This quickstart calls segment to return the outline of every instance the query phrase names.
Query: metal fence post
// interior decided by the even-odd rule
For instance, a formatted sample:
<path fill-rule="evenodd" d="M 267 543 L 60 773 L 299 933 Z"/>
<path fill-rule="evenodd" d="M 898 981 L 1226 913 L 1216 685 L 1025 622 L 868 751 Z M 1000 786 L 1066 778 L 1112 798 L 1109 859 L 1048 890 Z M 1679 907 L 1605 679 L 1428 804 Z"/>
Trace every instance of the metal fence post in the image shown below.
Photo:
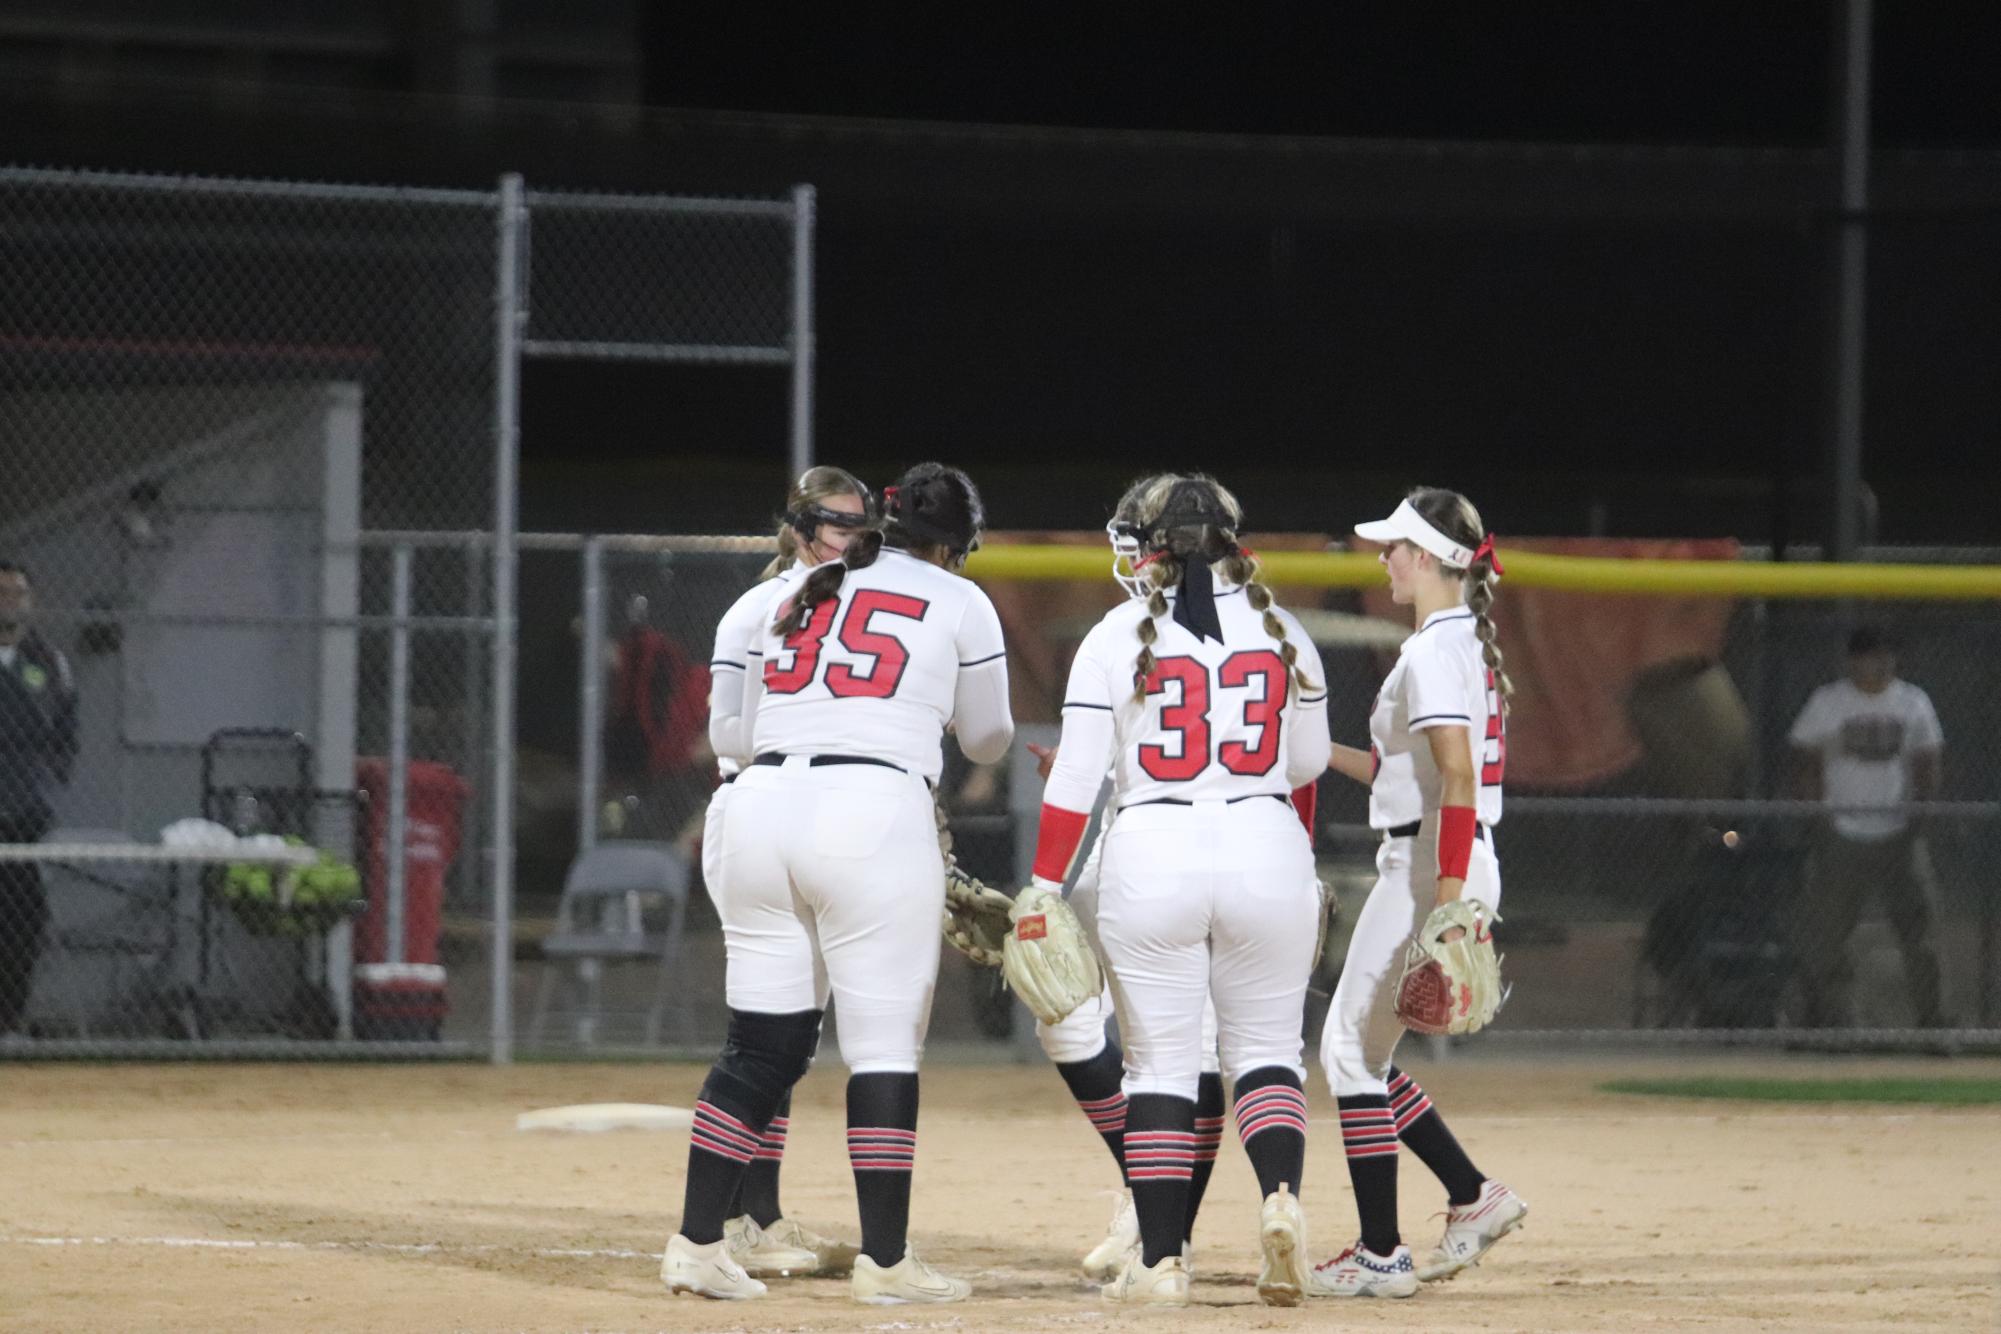
<path fill-rule="evenodd" d="M 593 536 L 585 540 L 582 553 L 582 627 L 580 651 L 578 813 L 578 845 L 581 852 L 597 845 L 602 759 L 602 687 L 604 662 L 603 537 Z"/>
<path fill-rule="evenodd" d="M 402 963 L 406 956 L 406 872 L 409 748 L 410 632 L 413 551 L 408 545 L 398 544 L 392 553 L 392 617 L 389 695 L 388 799 L 386 850 L 387 867 L 385 952 L 389 963 Z"/>
<path fill-rule="evenodd" d="M 815 343 L 813 304 L 814 238 L 816 191 L 811 185 L 796 185 L 793 189 L 793 251 L 791 337 L 791 478 L 795 478 L 814 465 L 814 448 L 812 422 Z"/>
<path fill-rule="evenodd" d="M 517 608 L 517 561 L 520 340 L 525 319 L 522 296 L 527 216 L 521 175 L 509 172 L 499 180 L 495 296 L 495 408 L 494 441 L 493 642 L 491 840 L 493 863 L 491 1062 L 509 1065 L 513 1055 L 512 974 L 514 862 L 514 771 Z"/>

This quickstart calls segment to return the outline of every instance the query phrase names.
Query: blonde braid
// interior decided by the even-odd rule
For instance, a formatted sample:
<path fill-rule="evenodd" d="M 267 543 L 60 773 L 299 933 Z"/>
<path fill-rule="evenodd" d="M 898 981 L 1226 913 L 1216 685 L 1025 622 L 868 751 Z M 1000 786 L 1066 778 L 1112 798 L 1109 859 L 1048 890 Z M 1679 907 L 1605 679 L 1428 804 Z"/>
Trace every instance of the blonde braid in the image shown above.
<path fill-rule="evenodd" d="M 1495 579 L 1490 558 L 1483 557 L 1467 570 L 1467 605 L 1476 617 L 1476 635 L 1482 646 L 1483 661 L 1495 677 L 1502 700 L 1503 714 L 1507 711 L 1507 701 L 1514 689 L 1504 667 L 1504 656 L 1498 644 L 1497 630 L 1489 614 L 1495 599 Z"/>
<path fill-rule="evenodd" d="M 1275 598 L 1267 586 L 1260 581 L 1261 563 L 1256 558 L 1236 547 L 1220 562 L 1226 578 L 1244 588 L 1250 607 L 1262 614 L 1262 625 L 1267 634 L 1280 643 L 1280 653 L 1288 672 L 1292 685 L 1302 692 L 1310 692 L 1318 687 L 1298 662 L 1299 650 L 1286 633 L 1284 625 L 1275 613 Z"/>
<path fill-rule="evenodd" d="M 1165 595 L 1163 581 L 1165 573 L 1161 568 L 1170 558 L 1164 557 L 1149 566 L 1150 571 L 1161 571 L 1153 574 L 1154 585 L 1146 601 L 1147 617 L 1141 620 L 1136 629 L 1141 648 L 1135 664 L 1133 702 L 1143 705 L 1147 695 L 1148 683 L 1155 670 L 1156 660 L 1153 648 L 1158 639 L 1157 619 L 1168 614 L 1169 608 Z"/>

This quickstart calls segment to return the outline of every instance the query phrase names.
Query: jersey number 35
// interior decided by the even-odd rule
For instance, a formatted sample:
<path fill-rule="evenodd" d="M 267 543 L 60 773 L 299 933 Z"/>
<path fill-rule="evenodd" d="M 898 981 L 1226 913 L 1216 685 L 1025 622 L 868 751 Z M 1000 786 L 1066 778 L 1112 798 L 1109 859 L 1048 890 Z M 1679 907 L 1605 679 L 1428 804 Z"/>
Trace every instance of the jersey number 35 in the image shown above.
<path fill-rule="evenodd" d="M 791 665 L 782 667 L 775 658 L 764 665 L 764 689 L 771 695 L 797 694 L 821 674 L 821 647 L 842 605 L 847 607 L 837 641 L 852 653 L 874 659 L 864 673 L 844 663 L 827 663 L 823 683 L 835 697 L 889 698 L 895 694 L 909 660 L 908 648 L 893 635 L 872 628 L 878 614 L 922 621 L 930 604 L 924 599 L 878 589 L 862 589 L 846 603 L 834 598 L 817 604 L 804 627 L 784 637 L 783 648 L 791 653 Z"/>

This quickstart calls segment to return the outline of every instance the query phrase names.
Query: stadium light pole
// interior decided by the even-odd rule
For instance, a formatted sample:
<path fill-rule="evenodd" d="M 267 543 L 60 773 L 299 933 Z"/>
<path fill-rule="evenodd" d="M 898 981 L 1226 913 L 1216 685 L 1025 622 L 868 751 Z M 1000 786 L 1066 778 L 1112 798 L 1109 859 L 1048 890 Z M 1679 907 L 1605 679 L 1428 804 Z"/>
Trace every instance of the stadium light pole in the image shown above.
<path fill-rule="evenodd" d="M 1866 337 L 1866 264 L 1873 0 L 1834 0 L 1836 29 L 1833 67 L 1838 169 L 1838 209 L 1835 235 L 1829 395 L 1831 520 L 1827 556 L 1836 561 L 1854 560 L 1859 543 Z"/>

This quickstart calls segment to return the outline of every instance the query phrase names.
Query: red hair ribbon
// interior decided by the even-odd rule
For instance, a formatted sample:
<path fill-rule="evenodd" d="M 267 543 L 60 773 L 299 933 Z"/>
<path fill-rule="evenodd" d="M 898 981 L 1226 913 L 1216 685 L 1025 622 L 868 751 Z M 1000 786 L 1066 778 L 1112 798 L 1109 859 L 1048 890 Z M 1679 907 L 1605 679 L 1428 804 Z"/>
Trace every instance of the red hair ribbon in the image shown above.
<path fill-rule="evenodd" d="M 1474 552 L 1473 560 L 1476 564 L 1483 556 L 1491 561 L 1491 568 L 1496 576 L 1504 576 L 1505 572 L 1495 548 L 1495 536 L 1488 532 Z"/>
<path fill-rule="evenodd" d="M 1239 543 L 1238 550 L 1240 555 L 1247 559 L 1253 559 L 1257 556 L 1254 549 L 1246 545 Z"/>
<path fill-rule="evenodd" d="M 900 488 L 894 484 L 883 488 L 882 494 L 883 498 L 883 507 L 885 511 L 895 508 L 895 502 Z"/>

